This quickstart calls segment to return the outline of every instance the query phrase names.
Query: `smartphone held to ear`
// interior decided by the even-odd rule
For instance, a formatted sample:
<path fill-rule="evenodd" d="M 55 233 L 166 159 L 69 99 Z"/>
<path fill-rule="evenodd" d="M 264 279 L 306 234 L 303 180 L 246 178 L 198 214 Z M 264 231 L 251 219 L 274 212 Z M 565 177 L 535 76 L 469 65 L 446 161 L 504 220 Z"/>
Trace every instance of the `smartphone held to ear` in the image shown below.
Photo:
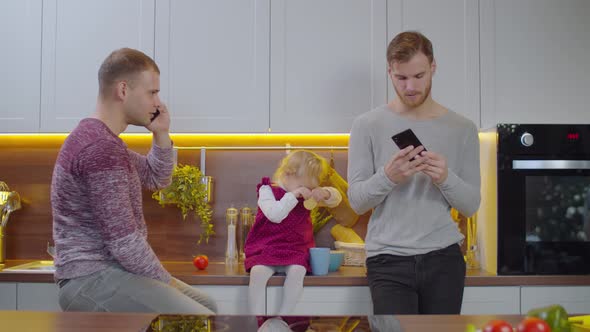
<path fill-rule="evenodd" d="M 392 139 L 394 142 L 399 148 L 401 150 L 411 145 L 415 148 L 419 146 L 423 146 L 423 145 L 411 129 L 408 129 L 392 136 Z M 424 146 L 424 151 L 427 151 L 425 147 Z"/>
<path fill-rule="evenodd" d="M 153 114 L 150 121 L 152 122 L 160 115 L 160 111 L 159 108 L 155 110 L 157 111 L 154 113 Z"/>

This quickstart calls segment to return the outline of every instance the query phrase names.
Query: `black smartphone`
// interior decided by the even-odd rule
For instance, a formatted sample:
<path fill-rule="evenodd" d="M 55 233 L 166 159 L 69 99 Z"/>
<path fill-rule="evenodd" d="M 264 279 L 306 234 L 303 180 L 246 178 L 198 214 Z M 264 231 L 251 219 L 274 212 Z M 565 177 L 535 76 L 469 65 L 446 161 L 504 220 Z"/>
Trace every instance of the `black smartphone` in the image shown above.
<path fill-rule="evenodd" d="M 160 113 L 159 109 L 156 109 L 156 111 L 151 118 L 151 120 L 149 121 L 153 122 L 160 114 Z"/>
<path fill-rule="evenodd" d="M 423 145 L 411 129 L 408 129 L 394 135 L 391 137 L 394 142 L 399 148 L 401 150 L 411 145 L 415 148 L 419 146 Z M 427 151 L 426 150 L 425 146 L 423 151 Z"/>

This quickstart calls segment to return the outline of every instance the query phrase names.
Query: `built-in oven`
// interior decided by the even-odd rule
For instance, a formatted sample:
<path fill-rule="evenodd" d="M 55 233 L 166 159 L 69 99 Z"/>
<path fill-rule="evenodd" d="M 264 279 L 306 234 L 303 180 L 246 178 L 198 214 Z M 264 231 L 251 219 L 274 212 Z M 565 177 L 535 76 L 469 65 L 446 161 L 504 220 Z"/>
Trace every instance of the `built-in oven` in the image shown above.
<path fill-rule="evenodd" d="M 498 257 L 498 274 L 506 275 L 517 274 L 590 274 L 590 125 L 498 124 L 497 129 L 497 140 Z"/>

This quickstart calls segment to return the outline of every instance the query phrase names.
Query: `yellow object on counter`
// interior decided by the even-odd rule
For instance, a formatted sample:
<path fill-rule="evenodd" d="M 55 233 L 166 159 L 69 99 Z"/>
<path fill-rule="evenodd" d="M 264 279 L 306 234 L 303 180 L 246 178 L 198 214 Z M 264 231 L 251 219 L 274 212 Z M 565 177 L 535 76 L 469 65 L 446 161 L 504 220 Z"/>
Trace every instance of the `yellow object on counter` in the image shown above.
<path fill-rule="evenodd" d="M 335 224 L 331 229 L 330 232 L 333 237 L 337 241 L 348 243 L 364 244 L 363 239 L 353 230 L 351 228 L 345 227 L 339 224 Z"/>
<path fill-rule="evenodd" d="M 590 332 L 590 315 L 586 315 L 582 316 L 573 316 L 568 318 L 568 319 L 571 324 L 572 332 Z"/>

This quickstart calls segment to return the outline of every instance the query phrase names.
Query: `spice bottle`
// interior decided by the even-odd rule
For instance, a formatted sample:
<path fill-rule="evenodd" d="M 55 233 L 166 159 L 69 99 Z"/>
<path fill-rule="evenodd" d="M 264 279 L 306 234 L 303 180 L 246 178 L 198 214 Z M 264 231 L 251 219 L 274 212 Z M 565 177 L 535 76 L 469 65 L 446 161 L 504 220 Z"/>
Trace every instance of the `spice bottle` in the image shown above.
<path fill-rule="evenodd" d="M 244 246 L 249 232 L 251 228 L 252 224 L 253 217 L 251 208 L 244 206 L 240 211 L 240 218 L 238 239 L 239 255 L 240 260 L 245 259 Z"/>
<path fill-rule="evenodd" d="M 231 207 L 226 210 L 227 237 L 227 243 L 225 256 L 226 264 L 233 264 L 237 263 L 238 259 L 238 253 L 236 243 L 236 229 L 238 221 L 238 209 Z"/>

